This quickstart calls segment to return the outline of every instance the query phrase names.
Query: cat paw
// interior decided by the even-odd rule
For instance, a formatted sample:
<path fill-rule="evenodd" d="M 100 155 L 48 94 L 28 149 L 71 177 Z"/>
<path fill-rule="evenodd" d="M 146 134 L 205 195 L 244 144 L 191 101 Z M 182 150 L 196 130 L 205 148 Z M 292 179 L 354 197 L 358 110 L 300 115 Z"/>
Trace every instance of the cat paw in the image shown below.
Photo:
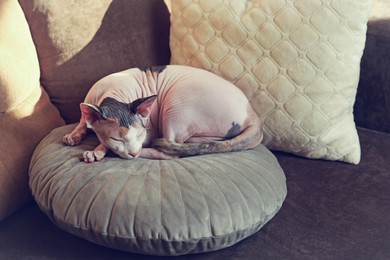
<path fill-rule="evenodd" d="M 76 134 L 68 133 L 70 134 L 66 134 L 63 138 L 63 142 L 67 145 L 72 146 L 76 146 L 80 144 L 83 137 L 81 134 Z"/>
<path fill-rule="evenodd" d="M 83 154 L 83 158 L 84 162 L 89 163 L 96 162 L 94 161 L 99 161 L 103 159 L 105 155 L 105 152 L 101 151 L 85 151 Z"/>

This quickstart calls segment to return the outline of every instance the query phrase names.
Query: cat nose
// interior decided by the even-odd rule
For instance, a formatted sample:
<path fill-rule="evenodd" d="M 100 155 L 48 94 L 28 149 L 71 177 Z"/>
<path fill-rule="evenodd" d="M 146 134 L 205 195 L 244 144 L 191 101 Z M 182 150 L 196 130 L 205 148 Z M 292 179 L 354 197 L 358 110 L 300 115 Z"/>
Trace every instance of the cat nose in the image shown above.
<path fill-rule="evenodd" d="M 130 152 L 129 150 L 128 154 L 134 158 L 138 157 L 140 153 L 141 152 Z"/>

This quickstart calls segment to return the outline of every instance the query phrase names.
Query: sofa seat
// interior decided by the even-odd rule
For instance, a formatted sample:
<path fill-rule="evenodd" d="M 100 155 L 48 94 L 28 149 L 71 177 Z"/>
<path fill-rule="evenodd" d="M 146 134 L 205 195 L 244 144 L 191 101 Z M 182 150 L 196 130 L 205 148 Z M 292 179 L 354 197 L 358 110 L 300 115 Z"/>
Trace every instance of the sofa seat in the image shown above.
<path fill-rule="evenodd" d="M 359 128 L 358 132 L 360 137 L 362 149 L 362 159 L 359 166 L 344 163 L 307 159 L 284 153 L 275 153 L 286 174 L 288 195 L 279 213 L 257 233 L 232 247 L 209 253 L 181 256 L 174 259 L 344 259 L 388 259 L 390 255 L 390 248 L 386 239 L 390 237 L 390 228 L 388 220 L 390 219 L 390 169 L 388 148 L 390 147 L 390 134 Z M 151 256 L 138 255 L 110 249 L 92 243 L 64 232 L 50 222 L 48 218 L 34 202 L 0 224 L 0 259 L 108 259 L 155 259 Z"/>

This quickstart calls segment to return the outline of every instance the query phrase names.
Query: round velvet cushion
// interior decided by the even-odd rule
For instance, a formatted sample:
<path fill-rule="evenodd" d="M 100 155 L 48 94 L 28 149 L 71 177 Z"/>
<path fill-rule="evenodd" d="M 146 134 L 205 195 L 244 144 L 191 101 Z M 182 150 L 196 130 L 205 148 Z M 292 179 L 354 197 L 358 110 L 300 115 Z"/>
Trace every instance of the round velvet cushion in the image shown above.
<path fill-rule="evenodd" d="M 99 143 L 94 135 L 88 136 L 81 145 L 74 147 L 65 146 L 62 142 L 62 136 L 72 130 L 76 125 L 68 125 L 54 130 L 39 144 L 32 158 L 30 169 L 30 186 L 34 197 L 40 207 L 54 223 L 64 230 L 93 242 L 109 247 L 136 253 L 160 255 L 175 255 L 204 252 L 228 247 L 256 232 L 276 214 L 285 198 L 287 190 L 285 176 L 276 159 L 269 150 L 262 145 L 252 150 L 230 153 L 205 155 L 172 160 L 154 160 L 139 158 L 132 160 L 121 159 L 113 155 L 91 164 L 84 163 L 80 159 L 83 151 L 92 149 Z"/>

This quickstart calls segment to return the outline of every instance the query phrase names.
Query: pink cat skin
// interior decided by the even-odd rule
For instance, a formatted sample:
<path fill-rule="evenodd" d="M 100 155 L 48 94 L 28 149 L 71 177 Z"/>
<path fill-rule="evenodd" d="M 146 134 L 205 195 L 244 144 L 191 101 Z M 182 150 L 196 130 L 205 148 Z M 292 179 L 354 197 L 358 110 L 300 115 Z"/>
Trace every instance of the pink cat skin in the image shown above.
<path fill-rule="evenodd" d="M 128 159 L 139 157 L 155 159 L 167 159 L 213 153 L 238 151 L 253 148 L 261 142 L 263 137 L 260 120 L 242 91 L 229 82 L 207 71 L 185 66 L 170 65 L 162 67 L 154 67 L 143 69 L 135 68 L 112 74 L 107 76 L 95 83 L 86 96 L 84 103 L 80 104 L 82 114 L 80 122 L 74 130 L 63 137 L 64 143 L 71 146 L 78 145 L 86 134 L 88 128 L 93 129 L 101 143 L 92 151 L 84 151 L 83 156 L 85 162 L 92 162 L 102 160 L 109 149 L 121 157 Z"/>

